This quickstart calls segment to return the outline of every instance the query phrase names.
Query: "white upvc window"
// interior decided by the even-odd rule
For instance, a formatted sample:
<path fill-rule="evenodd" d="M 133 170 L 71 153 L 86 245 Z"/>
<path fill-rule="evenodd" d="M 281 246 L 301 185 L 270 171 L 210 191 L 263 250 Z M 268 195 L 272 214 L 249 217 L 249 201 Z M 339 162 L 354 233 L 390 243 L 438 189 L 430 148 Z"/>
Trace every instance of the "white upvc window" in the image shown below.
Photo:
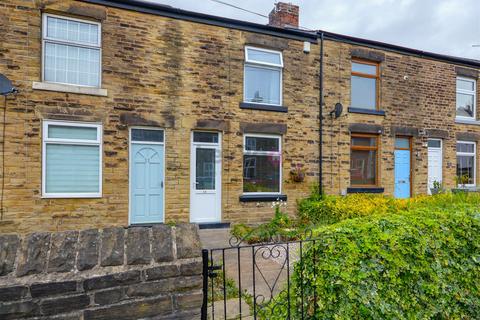
<path fill-rule="evenodd" d="M 468 78 L 461 77 L 457 77 L 456 82 L 456 118 L 466 120 L 476 120 L 476 80 Z"/>
<path fill-rule="evenodd" d="M 101 83 L 101 24 L 87 20 L 83 20 L 49 14 L 43 14 L 43 21 L 42 41 L 43 49 L 43 58 L 42 81 L 47 82 L 93 87 L 100 87 Z"/>
<path fill-rule="evenodd" d="M 93 198 L 102 196 L 102 124 L 56 121 L 43 121 L 42 176 L 42 196 L 45 198 Z"/>
<path fill-rule="evenodd" d="M 244 102 L 261 104 L 276 105 L 280 106 L 282 103 L 282 83 L 283 57 L 282 52 L 246 46 L 245 51 L 244 82 Z"/>
<path fill-rule="evenodd" d="M 281 136 L 274 135 L 252 134 L 244 134 L 244 141 L 243 170 L 243 194 L 281 194 L 282 168 L 281 143 Z"/>
<path fill-rule="evenodd" d="M 476 184 L 476 143 L 469 141 L 457 141 L 456 149 L 457 159 L 457 173 L 456 173 L 459 186 L 474 187 Z"/>

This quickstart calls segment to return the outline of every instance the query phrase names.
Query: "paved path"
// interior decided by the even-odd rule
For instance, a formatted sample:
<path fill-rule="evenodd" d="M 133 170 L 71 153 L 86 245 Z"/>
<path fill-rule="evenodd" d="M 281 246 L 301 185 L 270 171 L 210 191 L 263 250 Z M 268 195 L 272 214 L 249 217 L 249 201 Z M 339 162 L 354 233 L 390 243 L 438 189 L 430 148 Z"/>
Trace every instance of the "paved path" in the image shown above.
<path fill-rule="evenodd" d="M 261 303 L 264 298 L 266 302 L 286 287 L 287 271 L 293 272 L 293 268 L 288 269 L 285 262 L 285 247 L 275 246 L 255 247 L 235 248 L 213 251 L 213 260 L 215 265 L 224 265 L 227 278 L 233 279 L 242 292 L 246 291 L 248 294 L 257 296 L 257 302 Z M 200 237 L 203 248 L 209 249 L 216 248 L 230 248 L 229 242 L 230 234 L 229 229 L 210 229 L 206 230 L 200 230 Z M 239 315 L 240 307 L 240 303 L 238 299 L 231 299 L 227 301 L 227 319 L 234 319 Z M 215 303 L 215 319 L 224 319 L 224 304 L 223 298 Z M 248 305 L 242 300 L 242 319 L 249 314 Z M 253 255 L 255 255 L 255 270 L 253 263 Z M 290 250 L 294 249 L 290 244 Z M 280 256 L 275 259 L 278 254 Z"/>

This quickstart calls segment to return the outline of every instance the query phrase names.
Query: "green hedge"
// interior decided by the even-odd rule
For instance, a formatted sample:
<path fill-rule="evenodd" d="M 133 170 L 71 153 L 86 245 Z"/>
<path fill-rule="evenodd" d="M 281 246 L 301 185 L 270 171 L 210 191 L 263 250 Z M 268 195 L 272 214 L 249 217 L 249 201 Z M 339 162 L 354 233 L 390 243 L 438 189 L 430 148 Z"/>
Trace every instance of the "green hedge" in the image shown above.
<path fill-rule="evenodd" d="M 451 210 L 451 206 L 438 204 L 435 212 L 420 206 L 402 214 L 381 215 L 349 220 L 316 229 L 315 234 L 320 240 L 306 249 L 302 263 L 297 261 L 291 283 L 291 319 L 301 319 L 300 292 L 305 292 L 304 307 L 306 319 L 479 319 L 480 313 L 480 207 L 466 207 L 461 210 Z M 287 319 L 287 300 L 285 294 L 281 294 L 261 311 L 261 319 Z M 317 308 L 314 315 L 313 298 L 315 290 L 318 298 Z M 274 305 L 275 315 L 269 314 Z M 312 263 L 315 254 L 317 263 Z"/>

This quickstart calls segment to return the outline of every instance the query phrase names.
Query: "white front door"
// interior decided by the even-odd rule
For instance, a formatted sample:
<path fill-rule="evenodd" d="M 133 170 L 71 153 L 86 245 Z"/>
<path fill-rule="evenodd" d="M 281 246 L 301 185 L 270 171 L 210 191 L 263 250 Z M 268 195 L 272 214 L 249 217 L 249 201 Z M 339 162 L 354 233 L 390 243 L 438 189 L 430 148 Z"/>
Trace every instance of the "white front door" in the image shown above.
<path fill-rule="evenodd" d="M 221 222 L 221 134 L 216 132 L 212 132 L 194 131 L 192 135 L 191 160 L 191 180 L 190 213 L 190 222 L 201 223 Z"/>
<path fill-rule="evenodd" d="M 442 139 L 429 139 L 428 142 L 428 193 L 431 194 L 430 188 L 432 188 L 434 181 L 442 182 Z"/>

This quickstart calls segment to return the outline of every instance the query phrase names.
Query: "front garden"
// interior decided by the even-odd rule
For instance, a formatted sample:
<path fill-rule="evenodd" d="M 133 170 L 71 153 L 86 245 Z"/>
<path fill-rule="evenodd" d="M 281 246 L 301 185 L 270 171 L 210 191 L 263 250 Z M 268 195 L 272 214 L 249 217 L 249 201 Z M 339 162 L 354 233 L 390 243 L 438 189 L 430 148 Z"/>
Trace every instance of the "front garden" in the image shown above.
<path fill-rule="evenodd" d="M 313 228 L 313 236 L 318 241 L 306 248 L 302 259 L 296 263 L 290 286 L 291 292 L 304 292 L 304 300 L 294 295 L 279 294 L 270 303 L 275 305 L 275 318 L 286 319 L 289 311 L 292 319 L 301 318 L 320 319 L 476 319 L 480 313 L 480 195 L 474 193 L 446 194 L 431 196 L 420 196 L 412 199 L 402 200 L 376 195 L 322 196 L 314 195 L 298 203 L 298 213 L 296 217 L 290 217 L 282 211 L 282 203 L 275 203 L 275 217 L 268 223 L 255 228 L 244 225 L 234 226 L 233 233 L 246 242 L 261 242 L 279 238 L 286 240 L 301 238 L 307 228 Z"/>

